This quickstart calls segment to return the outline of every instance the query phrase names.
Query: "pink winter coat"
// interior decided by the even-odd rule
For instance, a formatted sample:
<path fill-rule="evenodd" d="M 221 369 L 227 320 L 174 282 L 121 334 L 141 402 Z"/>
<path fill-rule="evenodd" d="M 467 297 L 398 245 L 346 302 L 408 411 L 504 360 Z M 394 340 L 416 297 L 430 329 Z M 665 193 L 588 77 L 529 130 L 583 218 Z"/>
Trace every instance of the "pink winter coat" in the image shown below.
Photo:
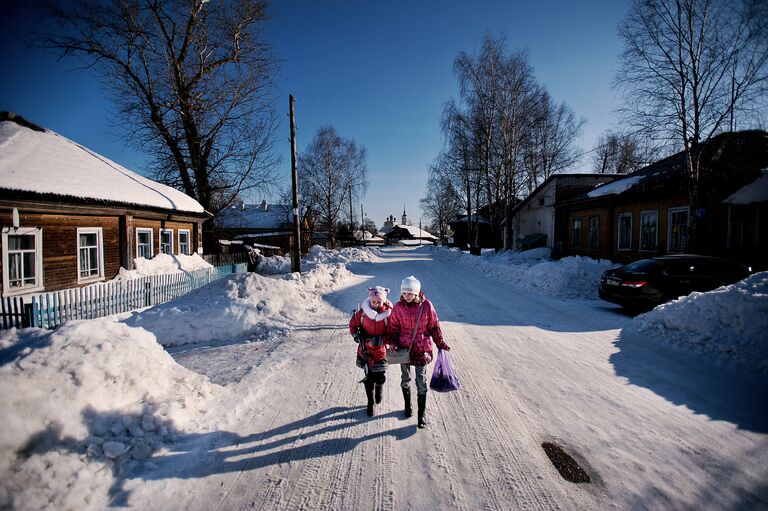
<path fill-rule="evenodd" d="M 443 337 L 437 314 L 431 302 L 425 298 L 422 292 L 419 296 L 421 303 L 406 302 L 401 298 L 394 306 L 389 319 L 390 345 L 401 348 L 408 348 L 411 343 L 411 334 L 419 316 L 419 310 L 423 302 L 423 309 L 417 330 L 414 336 L 414 346 L 411 352 L 411 365 L 428 365 L 432 360 L 432 340 L 441 349 L 444 345 Z"/>

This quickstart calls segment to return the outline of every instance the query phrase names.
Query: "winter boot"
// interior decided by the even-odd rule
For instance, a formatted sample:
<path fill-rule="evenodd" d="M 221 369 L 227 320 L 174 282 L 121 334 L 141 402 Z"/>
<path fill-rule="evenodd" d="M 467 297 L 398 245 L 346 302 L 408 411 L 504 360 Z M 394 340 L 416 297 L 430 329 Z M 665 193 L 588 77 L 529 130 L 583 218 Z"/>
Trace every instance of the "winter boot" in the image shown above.
<path fill-rule="evenodd" d="M 382 399 L 383 385 L 379 384 L 376 384 L 374 389 L 375 391 L 375 403 L 379 405 L 382 401 Z"/>
<path fill-rule="evenodd" d="M 411 397 L 411 393 L 410 388 L 402 388 L 403 395 L 404 399 L 404 414 L 406 418 L 411 417 L 412 415 Z"/>
<path fill-rule="evenodd" d="M 427 424 L 425 414 L 426 399 L 427 395 L 425 394 L 417 394 L 417 399 L 418 411 L 417 410 L 418 417 L 418 428 L 422 429 L 426 428 Z"/>
<path fill-rule="evenodd" d="M 374 386 L 373 382 L 367 382 L 366 380 L 365 384 L 365 388 L 367 399 L 367 414 L 369 417 L 374 415 Z"/>

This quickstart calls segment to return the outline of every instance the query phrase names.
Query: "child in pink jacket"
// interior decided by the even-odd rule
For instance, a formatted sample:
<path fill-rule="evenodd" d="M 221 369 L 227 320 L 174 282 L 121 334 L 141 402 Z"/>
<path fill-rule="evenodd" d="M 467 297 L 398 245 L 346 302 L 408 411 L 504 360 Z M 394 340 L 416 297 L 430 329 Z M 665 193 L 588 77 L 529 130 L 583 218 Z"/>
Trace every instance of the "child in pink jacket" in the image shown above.
<path fill-rule="evenodd" d="M 401 384 L 405 405 L 404 412 L 406 417 L 412 416 L 410 384 L 411 366 L 414 367 L 417 392 L 418 418 L 418 427 L 422 429 L 426 427 L 425 411 L 427 390 L 427 373 L 426 366 L 433 360 L 432 341 L 439 348 L 449 352 L 450 348 L 444 341 L 437 314 L 432 304 L 421 291 L 421 284 L 413 275 L 402 280 L 400 299 L 394 306 L 389 319 L 390 344 L 394 348 L 410 348 L 410 364 L 401 364 Z"/>

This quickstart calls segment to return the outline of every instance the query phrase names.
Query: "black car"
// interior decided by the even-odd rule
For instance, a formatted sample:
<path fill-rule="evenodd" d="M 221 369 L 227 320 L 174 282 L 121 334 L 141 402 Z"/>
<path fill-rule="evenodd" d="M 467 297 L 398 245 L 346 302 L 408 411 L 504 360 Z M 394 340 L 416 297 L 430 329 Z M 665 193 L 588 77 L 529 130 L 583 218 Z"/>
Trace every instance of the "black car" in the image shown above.
<path fill-rule="evenodd" d="M 635 311 L 649 310 L 660 304 L 695 291 L 709 291 L 721 286 L 735 283 L 749 276 L 751 272 L 751 268 L 729 260 L 715 257 L 685 254 L 654 257 L 636 261 L 616 269 L 607 270 L 602 274 L 599 289 L 599 297 L 604 300 L 621 305 L 627 309 Z"/>

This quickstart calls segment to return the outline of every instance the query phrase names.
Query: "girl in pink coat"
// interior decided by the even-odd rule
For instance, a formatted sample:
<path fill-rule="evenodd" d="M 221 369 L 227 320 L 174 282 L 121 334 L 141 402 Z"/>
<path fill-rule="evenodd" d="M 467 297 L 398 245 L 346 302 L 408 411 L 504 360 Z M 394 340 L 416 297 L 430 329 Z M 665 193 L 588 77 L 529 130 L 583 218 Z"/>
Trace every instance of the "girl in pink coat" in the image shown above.
<path fill-rule="evenodd" d="M 437 314 L 432 304 L 421 291 L 421 284 L 413 275 L 402 280 L 400 299 L 394 306 L 389 319 L 390 344 L 394 348 L 410 348 L 410 364 L 401 364 L 401 384 L 405 405 L 404 411 L 406 418 L 412 415 L 410 386 L 411 366 L 414 368 L 417 392 L 418 418 L 418 428 L 426 428 L 425 412 L 427 389 L 427 373 L 426 366 L 433 360 L 432 341 L 439 348 L 449 352 L 450 348 L 444 341 Z"/>
<path fill-rule="evenodd" d="M 387 318 L 392 314 L 392 304 L 387 298 L 390 289 L 379 286 L 368 288 L 368 298 L 362 303 L 362 308 L 355 313 L 349 322 L 349 330 L 358 343 L 363 342 L 365 346 L 365 352 L 362 346 L 358 344 L 357 359 L 357 365 L 365 371 L 364 385 L 367 399 L 367 416 L 374 416 L 374 403 L 379 404 L 382 400 L 382 387 L 386 379 L 386 357 L 387 353 L 385 344 L 387 337 Z"/>

